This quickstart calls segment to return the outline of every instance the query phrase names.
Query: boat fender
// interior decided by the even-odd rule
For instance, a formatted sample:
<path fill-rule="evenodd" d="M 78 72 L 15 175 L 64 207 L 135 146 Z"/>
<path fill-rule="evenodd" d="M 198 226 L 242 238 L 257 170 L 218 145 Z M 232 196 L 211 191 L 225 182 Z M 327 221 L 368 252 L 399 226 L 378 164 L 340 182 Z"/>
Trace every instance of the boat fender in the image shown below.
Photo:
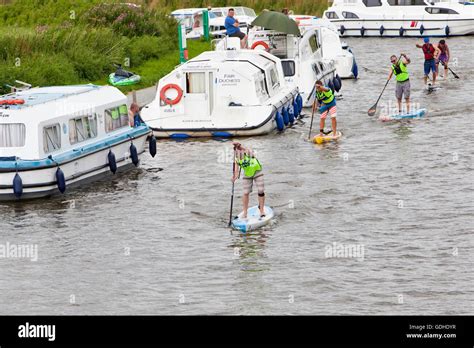
<path fill-rule="evenodd" d="M 136 166 L 138 166 L 139 160 L 138 154 L 136 146 L 132 143 L 131 142 L 130 149 L 130 154 L 132 161 L 132 163 Z"/>
<path fill-rule="evenodd" d="M 157 146 L 156 137 L 153 135 L 152 135 L 149 140 L 149 149 L 150 155 L 154 158 L 157 152 Z"/>
<path fill-rule="evenodd" d="M 251 49 L 255 49 L 259 46 L 263 46 L 264 50 L 267 51 L 269 50 L 269 46 L 266 42 L 262 41 L 257 41 L 252 44 Z"/>
<path fill-rule="evenodd" d="M 382 36 L 385 30 L 384 26 L 382 25 L 381 24 L 379 31 L 380 35 Z"/>
<path fill-rule="evenodd" d="M 303 108 L 303 100 L 302 96 L 298 93 L 296 100 L 297 100 L 298 108 L 298 116 L 302 116 L 301 115 Z"/>
<path fill-rule="evenodd" d="M 355 79 L 357 79 L 358 75 L 358 67 L 356 62 L 354 58 L 353 64 L 352 71 L 352 72 L 354 76 Z"/>
<path fill-rule="evenodd" d="M 449 26 L 446 26 L 445 28 L 445 32 L 446 36 L 449 36 L 450 34 L 450 30 Z"/>
<path fill-rule="evenodd" d="M 339 81 L 335 76 L 332 80 L 332 82 L 337 93 L 338 92 L 339 92 L 341 85 L 340 87 Z"/>
<path fill-rule="evenodd" d="M 278 130 L 281 131 L 284 129 L 284 122 L 282 116 L 278 110 L 275 115 L 275 119 L 277 127 Z"/>
<path fill-rule="evenodd" d="M 343 35 L 346 29 L 345 29 L 344 25 L 341 25 L 340 27 L 340 31 L 341 35 Z"/>
<path fill-rule="evenodd" d="M 365 32 L 366 29 L 362 26 L 360 29 L 361 36 L 364 36 Z"/>
<path fill-rule="evenodd" d="M 20 198 L 23 192 L 23 187 L 22 180 L 19 174 L 17 172 L 13 180 L 13 187 L 14 195 L 18 198 Z"/>
<path fill-rule="evenodd" d="M 332 81 L 330 78 L 328 81 L 328 86 L 332 91 L 334 94 L 335 90 L 335 86 L 334 86 Z"/>
<path fill-rule="evenodd" d="M 289 122 L 289 116 L 288 109 L 285 107 L 283 107 L 282 110 L 283 121 L 285 126 L 288 126 Z"/>
<path fill-rule="evenodd" d="M 291 105 L 291 103 L 288 108 L 289 123 L 292 124 L 294 123 L 295 119 L 295 104 Z"/>
<path fill-rule="evenodd" d="M 342 81 L 341 77 L 337 74 L 336 73 L 336 77 L 339 83 L 340 89 L 342 88 Z M 354 60 L 355 62 L 355 59 Z"/>
<path fill-rule="evenodd" d="M 57 186 L 60 192 L 63 193 L 65 192 L 66 188 L 66 182 L 64 174 L 62 170 L 58 167 L 55 175 L 56 177 Z"/>
<path fill-rule="evenodd" d="M 299 114 L 299 109 L 298 104 L 296 100 L 296 97 L 293 101 L 293 113 L 295 120 L 298 116 Z"/>
<path fill-rule="evenodd" d="M 422 23 L 419 30 L 421 35 L 423 35 L 423 33 L 425 29 L 423 25 Z"/>
<path fill-rule="evenodd" d="M 176 84 L 167 84 L 161 89 L 160 94 L 160 98 L 165 104 L 172 105 L 178 104 L 183 95 L 183 90 Z M 177 91 L 177 95 L 175 99 L 171 99 L 166 97 L 166 92 L 171 89 L 173 89 Z"/>
<path fill-rule="evenodd" d="M 108 158 L 108 162 L 110 170 L 113 174 L 115 174 L 117 170 L 117 169 L 116 159 L 114 153 L 110 150 L 109 149 Z"/>
<path fill-rule="evenodd" d="M 399 32 L 399 36 L 403 36 L 404 34 L 405 29 L 402 27 L 400 27 Z"/>

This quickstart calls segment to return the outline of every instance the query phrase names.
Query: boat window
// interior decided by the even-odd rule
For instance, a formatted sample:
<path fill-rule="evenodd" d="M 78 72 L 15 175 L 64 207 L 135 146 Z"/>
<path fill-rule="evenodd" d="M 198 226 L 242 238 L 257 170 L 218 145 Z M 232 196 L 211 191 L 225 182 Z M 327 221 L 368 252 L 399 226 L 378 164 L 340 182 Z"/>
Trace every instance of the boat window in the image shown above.
<path fill-rule="evenodd" d="M 256 17 L 256 14 L 254 10 L 249 8 L 244 8 L 244 11 L 247 16 L 252 17 Z"/>
<path fill-rule="evenodd" d="M 363 0 L 363 4 L 364 3 L 366 7 L 371 7 L 382 6 L 381 0 Z"/>
<path fill-rule="evenodd" d="M 270 80 L 272 88 L 276 88 L 275 87 L 280 84 L 279 83 L 278 74 L 274 66 L 270 70 Z"/>
<path fill-rule="evenodd" d="M 423 1 L 425 0 L 388 0 L 389 5 L 394 6 L 424 6 L 427 4 Z"/>
<path fill-rule="evenodd" d="M 294 76 L 295 74 L 295 62 L 291 60 L 289 61 L 281 61 L 284 74 L 285 77 Z"/>
<path fill-rule="evenodd" d="M 90 116 L 85 116 L 77 118 L 71 119 L 69 121 L 69 135 L 70 143 L 73 144 L 84 141 L 88 139 L 93 138 L 97 136 L 97 119 L 96 115 L 88 115 Z"/>
<path fill-rule="evenodd" d="M 326 12 L 326 17 L 329 19 L 337 19 L 339 18 L 336 13 L 336 12 L 329 11 L 331 12 Z"/>
<path fill-rule="evenodd" d="M 24 124 L 18 123 L 12 124 L 0 124 L 0 147 L 24 147 L 26 139 L 25 133 L 26 135 L 26 128 Z"/>
<path fill-rule="evenodd" d="M 43 128 L 43 148 L 45 153 L 50 153 L 55 151 L 61 148 L 61 136 L 60 127 L 59 123 L 54 125 L 50 125 Z"/>
<path fill-rule="evenodd" d="M 195 72 L 191 73 L 186 73 L 186 93 L 204 93 L 206 92 L 205 87 L 205 73 L 203 72 Z"/>
<path fill-rule="evenodd" d="M 261 95 L 263 96 L 267 95 L 267 93 L 265 85 L 265 79 L 262 73 L 255 81 L 257 95 Z"/>
<path fill-rule="evenodd" d="M 309 39 L 309 42 L 311 49 L 313 53 L 317 51 L 319 48 L 318 41 L 316 35 L 312 35 Z"/>
<path fill-rule="evenodd" d="M 123 127 L 130 125 L 129 120 L 127 105 L 123 104 L 123 105 L 118 106 L 105 110 L 105 114 L 106 132 L 110 132 Z"/>
<path fill-rule="evenodd" d="M 360 18 L 357 15 L 351 12 L 349 12 L 343 11 L 342 13 L 343 17 L 347 19 L 348 18 Z"/>
<path fill-rule="evenodd" d="M 426 7 L 425 10 L 427 12 L 431 14 L 460 14 L 454 10 L 445 8 L 430 7 Z"/>

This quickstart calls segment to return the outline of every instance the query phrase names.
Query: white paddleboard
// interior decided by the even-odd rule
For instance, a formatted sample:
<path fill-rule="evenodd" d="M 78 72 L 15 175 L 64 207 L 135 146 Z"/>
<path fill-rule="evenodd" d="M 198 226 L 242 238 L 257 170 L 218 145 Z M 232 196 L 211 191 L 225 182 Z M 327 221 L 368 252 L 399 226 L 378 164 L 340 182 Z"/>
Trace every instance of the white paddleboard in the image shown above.
<path fill-rule="evenodd" d="M 257 229 L 263 226 L 268 224 L 274 216 L 273 210 L 268 206 L 264 206 L 265 216 L 260 218 L 260 211 L 258 206 L 253 206 L 248 209 L 247 214 L 247 219 L 242 219 L 243 213 L 242 211 L 237 217 L 233 219 L 232 224 L 233 228 L 242 231 L 240 232 L 245 232 Z"/>

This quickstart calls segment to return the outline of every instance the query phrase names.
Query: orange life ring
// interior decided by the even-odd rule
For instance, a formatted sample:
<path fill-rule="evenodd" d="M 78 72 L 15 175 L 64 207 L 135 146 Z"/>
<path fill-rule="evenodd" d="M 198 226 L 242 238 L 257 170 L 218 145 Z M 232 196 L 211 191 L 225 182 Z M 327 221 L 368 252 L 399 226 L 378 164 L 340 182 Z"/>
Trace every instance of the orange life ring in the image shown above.
<path fill-rule="evenodd" d="M 0 100 L 0 105 L 14 105 L 23 104 L 26 102 L 22 99 L 8 99 L 6 100 Z"/>
<path fill-rule="evenodd" d="M 270 50 L 269 49 L 269 45 L 266 42 L 262 41 L 257 41 L 252 44 L 251 49 L 255 49 L 258 46 L 263 46 L 266 51 Z"/>
<path fill-rule="evenodd" d="M 160 99 L 165 103 L 169 105 L 174 105 L 178 103 L 181 99 L 183 95 L 183 90 L 176 84 L 167 84 L 161 89 L 160 94 Z M 178 93 L 177 97 L 175 99 L 171 99 L 166 97 L 166 92 L 170 89 L 175 89 Z"/>

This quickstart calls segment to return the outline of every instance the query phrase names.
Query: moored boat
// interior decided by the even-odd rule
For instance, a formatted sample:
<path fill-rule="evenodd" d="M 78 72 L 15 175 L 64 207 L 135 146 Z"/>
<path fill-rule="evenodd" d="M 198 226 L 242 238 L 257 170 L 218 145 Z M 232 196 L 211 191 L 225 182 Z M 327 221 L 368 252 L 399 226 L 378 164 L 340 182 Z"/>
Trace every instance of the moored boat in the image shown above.
<path fill-rule="evenodd" d="M 128 114 L 127 97 L 116 88 L 109 86 L 79 85 L 75 86 L 41 87 L 19 91 L 0 97 L 0 200 L 22 199 L 44 197 L 70 188 L 138 165 L 140 156 L 145 150 L 146 139 L 152 133 L 144 123 L 131 128 Z M 149 142 L 152 153 L 156 149 L 156 144 L 154 139 Z"/>
<path fill-rule="evenodd" d="M 325 11 L 323 16 L 328 19 L 337 26 L 341 36 L 355 36 L 402 37 L 437 36 L 441 37 L 448 36 L 470 35 L 474 34 L 474 7 L 454 0 L 448 0 L 442 1 L 434 0 L 334 0 L 332 6 Z"/>
<path fill-rule="evenodd" d="M 228 136 L 245 136 L 266 134 L 276 129 L 283 130 L 285 126 L 293 123 L 301 108 L 301 99 L 295 87 L 288 86 L 285 80 L 280 59 L 266 52 L 250 50 L 225 50 L 205 52 L 178 67 L 159 81 L 155 100 L 142 109 L 141 116 L 157 137 L 166 137 L 179 138 L 209 136 L 223 137 Z"/>

